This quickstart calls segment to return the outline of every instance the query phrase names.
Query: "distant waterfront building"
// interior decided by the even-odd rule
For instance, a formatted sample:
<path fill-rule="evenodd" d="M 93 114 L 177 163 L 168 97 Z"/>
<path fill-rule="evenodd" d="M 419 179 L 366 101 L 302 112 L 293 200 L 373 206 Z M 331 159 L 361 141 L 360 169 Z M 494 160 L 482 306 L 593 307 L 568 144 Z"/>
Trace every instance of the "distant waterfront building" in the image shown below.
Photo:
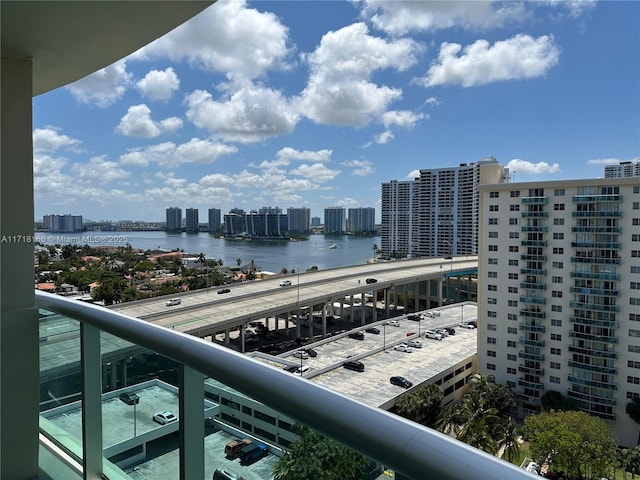
<path fill-rule="evenodd" d="M 47 215 L 43 216 L 43 223 L 44 229 L 54 232 L 77 232 L 83 230 L 83 217 L 79 215 L 73 215 L 67 214 L 65 215 Z"/>
<path fill-rule="evenodd" d="M 221 210 L 217 208 L 210 208 L 208 211 L 208 231 L 211 233 L 219 232 L 221 229 Z"/>
<path fill-rule="evenodd" d="M 508 168 L 501 166 L 495 158 L 491 157 L 475 163 L 464 163 L 457 167 L 420 170 L 419 176 L 412 181 L 400 181 L 394 180 L 382 184 L 381 207 L 381 248 L 383 255 L 401 257 L 423 257 L 457 255 L 474 255 L 478 254 L 479 212 L 479 185 L 508 182 Z"/>
<path fill-rule="evenodd" d="M 308 234 L 310 230 L 310 209 L 305 207 L 299 208 L 287 208 L 288 229 L 289 233 L 296 234 Z"/>
<path fill-rule="evenodd" d="M 371 234 L 375 233 L 375 209 L 371 207 L 365 207 L 363 208 L 349 208 L 347 218 L 347 232 L 357 234 Z"/>
<path fill-rule="evenodd" d="M 311 220 L 311 226 L 314 227 L 319 227 L 321 224 L 321 218 L 319 217 L 312 217 Z"/>
<path fill-rule="evenodd" d="M 341 235 L 346 233 L 346 213 L 345 208 L 336 206 L 332 207 L 328 207 L 324 209 L 324 233 L 328 235 Z"/>
<path fill-rule="evenodd" d="M 199 210 L 195 208 L 186 208 L 186 233 L 199 233 Z"/>
<path fill-rule="evenodd" d="M 233 209 L 239 213 L 231 212 L 224 216 L 224 221 L 225 235 L 230 236 L 239 236 L 253 238 L 286 238 L 288 230 L 287 219 L 287 215 L 281 213 L 281 209 L 277 207 L 273 209 L 267 207 L 263 207 L 258 211 L 253 211 L 246 213 L 239 209 Z"/>
<path fill-rule="evenodd" d="M 276 206 L 277 207 L 261 207 L 258 211 L 259 214 L 282 214 L 282 210 L 281 208 Z"/>
<path fill-rule="evenodd" d="M 182 209 L 178 207 L 170 207 L 166 209 L 166 231 L 182 231 Z"/>
<path fill-rule="evenodd" d="M 604 173 L 605 178 L 635 177 L 640 176 L 640 159 L 635 161 L 631 161 L 621 162 L 617 165 L 609 165 L 605 166 Z"/>
<path fill-rule="evenodd" d="M 627 178 L 591 179 L 481 185 L 481 228 L 478 273 L 478 354 L 481 373 L 494 375 L 497 382 L 511 386 L 521 402 L 523 415 L 540 412 L 544 392 L 555 391 L 573 400 L 579 409 L 606 420 L 621 446 L 632 447 L 637 445 L 638 425 L 630 419 L 625 410 L 627 403 L 640 396 L 640 177 Z"/>

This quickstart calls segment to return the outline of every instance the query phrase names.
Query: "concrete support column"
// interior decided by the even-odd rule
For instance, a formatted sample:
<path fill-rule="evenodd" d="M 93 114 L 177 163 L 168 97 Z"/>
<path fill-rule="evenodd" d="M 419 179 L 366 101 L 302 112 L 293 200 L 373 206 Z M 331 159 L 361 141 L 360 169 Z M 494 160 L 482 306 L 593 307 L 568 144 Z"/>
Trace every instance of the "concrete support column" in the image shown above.
<path fill-rule="evenodd" d="M 420 310 L 420 299 L 419 282 L 415 282 L 417 283 L 414 283 L 414 312 L 416 312 Z"/>
<path fill-rule="evenodd" d="M 179 369 L 179 470 L 181 479 L 188 479 L 205 478 L 204 443 L 204 419 L 203 414 L 204 378 L 202 374 L 191 368 L 181 364 Z"/>
<path fill-rule="evenodd" d="M 366 313 L 366 297 L 363 292 L 363 294 L 361 303 L 360 314 L 361 312 L 360 319 L 360 325 L 365 325 Z"/>
<path fill-rule="evenodd" d="M 326 319 L 327 315 L 327 311 L 326 304 L 324 304 L 322 310 L 322 339 L 326 338 L 327 332 L 327 323 Z"/>
<path fill-rule="evenodd" d="M 3 50 L 1 63 L 0 142 L 0 202 L 2 209 L 0 220 L 0 255 L 2 262 L 0 273 L 0 406 L 0 479 L 34 478 L 38 477 L 39 348 L 38 317 L 34 299 L 33 263 L 34 258 L 33 231 L 34 209 L 33 188 L 32 99 L 32 59 L 6 55 Z"/>
<path fill-rule="evenodd" d="M 472 276 L 470 273 L 467 278 L 468 282 L 467 283 L 467 300 L 470 301 L 472 300 L 472 293 L 471 289 L 472 283 Z"/>
<path fill-rule="evenodd" d="M 117 389 L 117 366 L 115 361 L 110 363 L 110 389 L 113 390 Z"/>
<path fill-rule="evenodd" d="M 126 387 L 128 385 L 127 378 L 127 360 L 126 358 L 121 361 L 121 367 L 122 383 L 122 387 Z"/>
<path fill-rule="evenodd" d="M 437 298 L 438 306 L 442 306 L 443 302 L 443 279 L 438 279 L 437 288 Z"/>
<path fill-rule="evenodd" d="M 240 349 L 241 353 L 245 353 L 245 334 L 246 324 L 243 324 L 239 326 L 240 332 Z"/>
<path fill-rule="evenodd" d="M 224 332 L 224 345 L 228 346 L 230 343 L 230 330 L 228 329 L 227 328 Z"/>
<path fill-rule="evenodd" d="M 300 337 L 301 336 L 300 319 L 299 315 L 299 311 L 298 310 L 298 315 L 296 319 L 296 338 Z"/>

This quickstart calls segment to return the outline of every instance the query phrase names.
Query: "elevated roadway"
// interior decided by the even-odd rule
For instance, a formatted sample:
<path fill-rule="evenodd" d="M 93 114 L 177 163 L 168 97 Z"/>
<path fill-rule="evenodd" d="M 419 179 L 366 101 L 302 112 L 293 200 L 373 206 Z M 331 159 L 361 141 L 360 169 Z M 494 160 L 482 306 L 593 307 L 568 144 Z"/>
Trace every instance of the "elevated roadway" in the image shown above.
<path fill-rule="evenodd" d="M 166 306 L 167 296 L 115 305 L 110 308 L 121 313 L 202 338 L 245 325 L 249 322 L 291 313 L 299 310 L 301 306 L 331 304 L 342 301 L 347 297 L 356 297 L 369 293 L 394 289 L 427 281 L 445 281 L 446 277 L 463 276 L 477 273 L 477 257 L 467 257 L 410 259 L 360 265 L 281 276 L 271 279 L 228 285 L 230 292 L 222 294 L 217 293 L 221 287 L 200 290 L 174 296 L 182 301 L 179 305 Z M 291 281 L 291 286 L 279 286 L 282 279 Z M 366 283 L 366 278 L 375 278 L 377 282 L 370 284 Z"/>

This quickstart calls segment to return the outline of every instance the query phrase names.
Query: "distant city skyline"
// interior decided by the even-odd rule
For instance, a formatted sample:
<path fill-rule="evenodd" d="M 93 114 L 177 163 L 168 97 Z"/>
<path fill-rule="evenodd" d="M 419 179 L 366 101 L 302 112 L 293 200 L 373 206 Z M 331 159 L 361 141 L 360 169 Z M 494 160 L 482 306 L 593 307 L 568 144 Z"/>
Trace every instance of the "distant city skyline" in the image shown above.
<path fill-rule="evenodd" d="M 640 2 L 372 2 L 288 2 L 220 0 L 192 20 L 130 56 L 68 86 L 33 98 L 35 219 L 54 213 L 77 213 L 94 220 L 121 218 L 163 221 L 165 208 L 177 205 L 201 210 L 240 208 L 247 210 L 264 204 L 310 208 L 312 216 L 320 217 L 327 206 L 375 207 L 379 220 L 382 182 L 413 180 L 421 169 L 453 167 L 492 156 L 508 168 L 516 182 L 603 177 L 603 166 L 640 158 L 640 118 Z"/>

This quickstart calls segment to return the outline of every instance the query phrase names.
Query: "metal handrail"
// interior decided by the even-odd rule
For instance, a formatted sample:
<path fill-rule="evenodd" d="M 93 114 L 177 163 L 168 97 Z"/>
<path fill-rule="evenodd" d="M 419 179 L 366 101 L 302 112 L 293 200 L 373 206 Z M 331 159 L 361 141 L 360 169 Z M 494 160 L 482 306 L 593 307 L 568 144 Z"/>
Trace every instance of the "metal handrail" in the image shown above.
<path fill-rule="evenodd" d="M 478 450 L 443 434 L 377 408 L 372 407 L 229 349 L 195 337 L 124 315 L 102 307 L 38 291 L 35 298 L 37 306 L 69 317 L 159 353 L 220 381 L 380 463 L 413 480 L 436 479 L 522 479 L 535 477 L 514 465 Z"/>

